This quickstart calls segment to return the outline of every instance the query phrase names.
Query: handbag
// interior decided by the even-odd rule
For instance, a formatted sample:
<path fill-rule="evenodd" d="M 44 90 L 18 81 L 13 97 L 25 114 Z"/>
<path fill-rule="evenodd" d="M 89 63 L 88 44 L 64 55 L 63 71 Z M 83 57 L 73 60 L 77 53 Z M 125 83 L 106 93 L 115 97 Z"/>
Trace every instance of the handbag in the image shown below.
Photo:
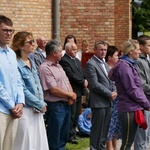
<path fill-rule="evenodd" d="M 148 126 L 147 127 L 147 122 L 146 122 L 144 114 L 142 110 L 138 110 L 134 112 L 134 117 L 137 124 L 144 130 L 146 130 Z"/>

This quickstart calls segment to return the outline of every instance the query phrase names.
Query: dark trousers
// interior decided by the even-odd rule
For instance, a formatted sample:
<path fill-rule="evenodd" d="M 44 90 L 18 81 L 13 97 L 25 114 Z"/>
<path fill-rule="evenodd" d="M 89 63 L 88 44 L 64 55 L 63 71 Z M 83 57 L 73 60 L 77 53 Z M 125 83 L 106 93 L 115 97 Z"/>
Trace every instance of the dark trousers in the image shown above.
<path fill-rule="evenodd" d="M 76 134 L 76 129 L 78 122 L 78 118 L 81 112 L 81 97 L 78 97 L 76 100 L 76 104 L 75 102 L 72 106 L 71 104 L 71 117 L 70 126 L 69 137 L 69 141 L 73 140 L 74 138 L 75 140 Z"/>
<path fill-rule="evenodd" d="M 134 112 L 121 112 L 123 113 L 118 113 L 120 122 L 121 124 L 122 141 L 122 144 L 120 150 L 131 150 L 131 147 L 134 141 L 135 136 L 137 131 L 138 126 L 135 121 L 134 116 Z"/>
<path fill-rule="evenodd" d="M 90 136 L 90 150 L 103 150 L 107 149 L 105 148 L 105 144 L 107 140 L 107 135 L 109 127 L 110 120 L 111 116 L 111 107 L 107 107 L 109 108 L 92 108 L 92 124 Z"/>

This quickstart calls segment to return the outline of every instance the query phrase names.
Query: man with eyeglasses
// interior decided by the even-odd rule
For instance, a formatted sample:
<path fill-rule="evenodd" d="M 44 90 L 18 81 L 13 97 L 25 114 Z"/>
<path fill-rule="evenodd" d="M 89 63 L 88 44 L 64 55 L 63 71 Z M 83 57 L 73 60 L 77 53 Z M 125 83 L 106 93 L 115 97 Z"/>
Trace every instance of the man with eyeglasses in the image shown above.
<path fill-rule="evenodd" d="M 13 50 L 9 48 L 7 44 L 9 44 L 10 41 L 13 33 L 14 32 L 12 20 L 7 17 L 3 15 L 0 15 L 0 123 L 1 121 L 0 130 L 0 150 L 11 150 L 13 145 L 14 138 L 15 138 L 18 120 L 17 118 L 20 118 L 23 112 L 22 112 L 24 101 L 24 96 L 22 82 L 17 67 L 17 63 L 16 56 Z"/>
<path fill-rule="evenodd" d="M 94 43 L 94 51 L 95 53 L 93 57 L 86 63 L 85 72 L 86 77 L 89 83 L 90 94 L 90 98 L 89 105 L 92 110 L 92 125 L 90 135 L 90 150 L 106 150 L 105 145 L 107 138 L 107 134 L 111 115 L 111 111 L 112 101 L 115 100 L 117 95 L 115 87 L 113 83 L 108 77 L 109 68 L 105 61 L 104 61 L 107 51 L 108 44 L 103 41 L 99 41 Z"/>

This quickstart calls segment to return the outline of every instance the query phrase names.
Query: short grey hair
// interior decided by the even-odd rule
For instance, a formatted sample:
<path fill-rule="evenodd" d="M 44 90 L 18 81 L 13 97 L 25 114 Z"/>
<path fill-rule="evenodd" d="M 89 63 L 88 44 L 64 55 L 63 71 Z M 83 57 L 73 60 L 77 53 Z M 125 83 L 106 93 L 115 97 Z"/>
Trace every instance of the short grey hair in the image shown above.
<path fill-rule="evenodd" d="M 56 40 L 52 39 L 53 40 L 49 40 L 46 45 L 45 49 L 46 53 L 46 55 L 50 55 L 53 53 L 51 52 L 57 51 L 55 52 L 59 51 L 60 46 L 61 48 L 61 43 Z"/>
<path fill-rule="evenodd" d="M 77 43 L 70 42 L 66 43 L 65 48 L 66 52 L 68 49 L 70 51 L 73 45 L 77 45 L 75 44 Z"/>
<path fill-rule="evenodd" d="M 94 49 L 97 49 L 99 44 L 106 46 L 107 46 L 108 49 L 108 43 L 104 41 L 96 41 L 94 44 Z"/>

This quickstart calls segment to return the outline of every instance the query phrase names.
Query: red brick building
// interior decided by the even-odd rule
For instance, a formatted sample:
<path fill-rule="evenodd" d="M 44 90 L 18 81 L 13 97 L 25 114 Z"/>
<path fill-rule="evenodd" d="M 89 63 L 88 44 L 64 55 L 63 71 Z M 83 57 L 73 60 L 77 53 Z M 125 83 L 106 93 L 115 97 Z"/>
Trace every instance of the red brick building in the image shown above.
<path fill-rule="evenodd" d="M 112 44 L 116 45 L 120 48 L 123 41 L 131 37 L 131 24 L 132 20 L 131 15 L 131 0 L 59 0 L 58 8 L 59 12 L 58 34 L 63 46 L 64 39 L 68 34 L 72 34 L 76 36 L 79 50 L 81 43 L 82 39 L 87 39 L 90 43 L 90 49 L 94 48 L 93 47 L 94 40 L 105 40 Z M 42 35 L 49 39 L 53 38 L 53 2 L 56 0 L 0 0 L 0 14 L 4 14 L 12 19 L 14 23 L 14 27 L 16 31 L 25 30 L 30 31 L 34 34 L 35 38 L 40 35 Z"/>

